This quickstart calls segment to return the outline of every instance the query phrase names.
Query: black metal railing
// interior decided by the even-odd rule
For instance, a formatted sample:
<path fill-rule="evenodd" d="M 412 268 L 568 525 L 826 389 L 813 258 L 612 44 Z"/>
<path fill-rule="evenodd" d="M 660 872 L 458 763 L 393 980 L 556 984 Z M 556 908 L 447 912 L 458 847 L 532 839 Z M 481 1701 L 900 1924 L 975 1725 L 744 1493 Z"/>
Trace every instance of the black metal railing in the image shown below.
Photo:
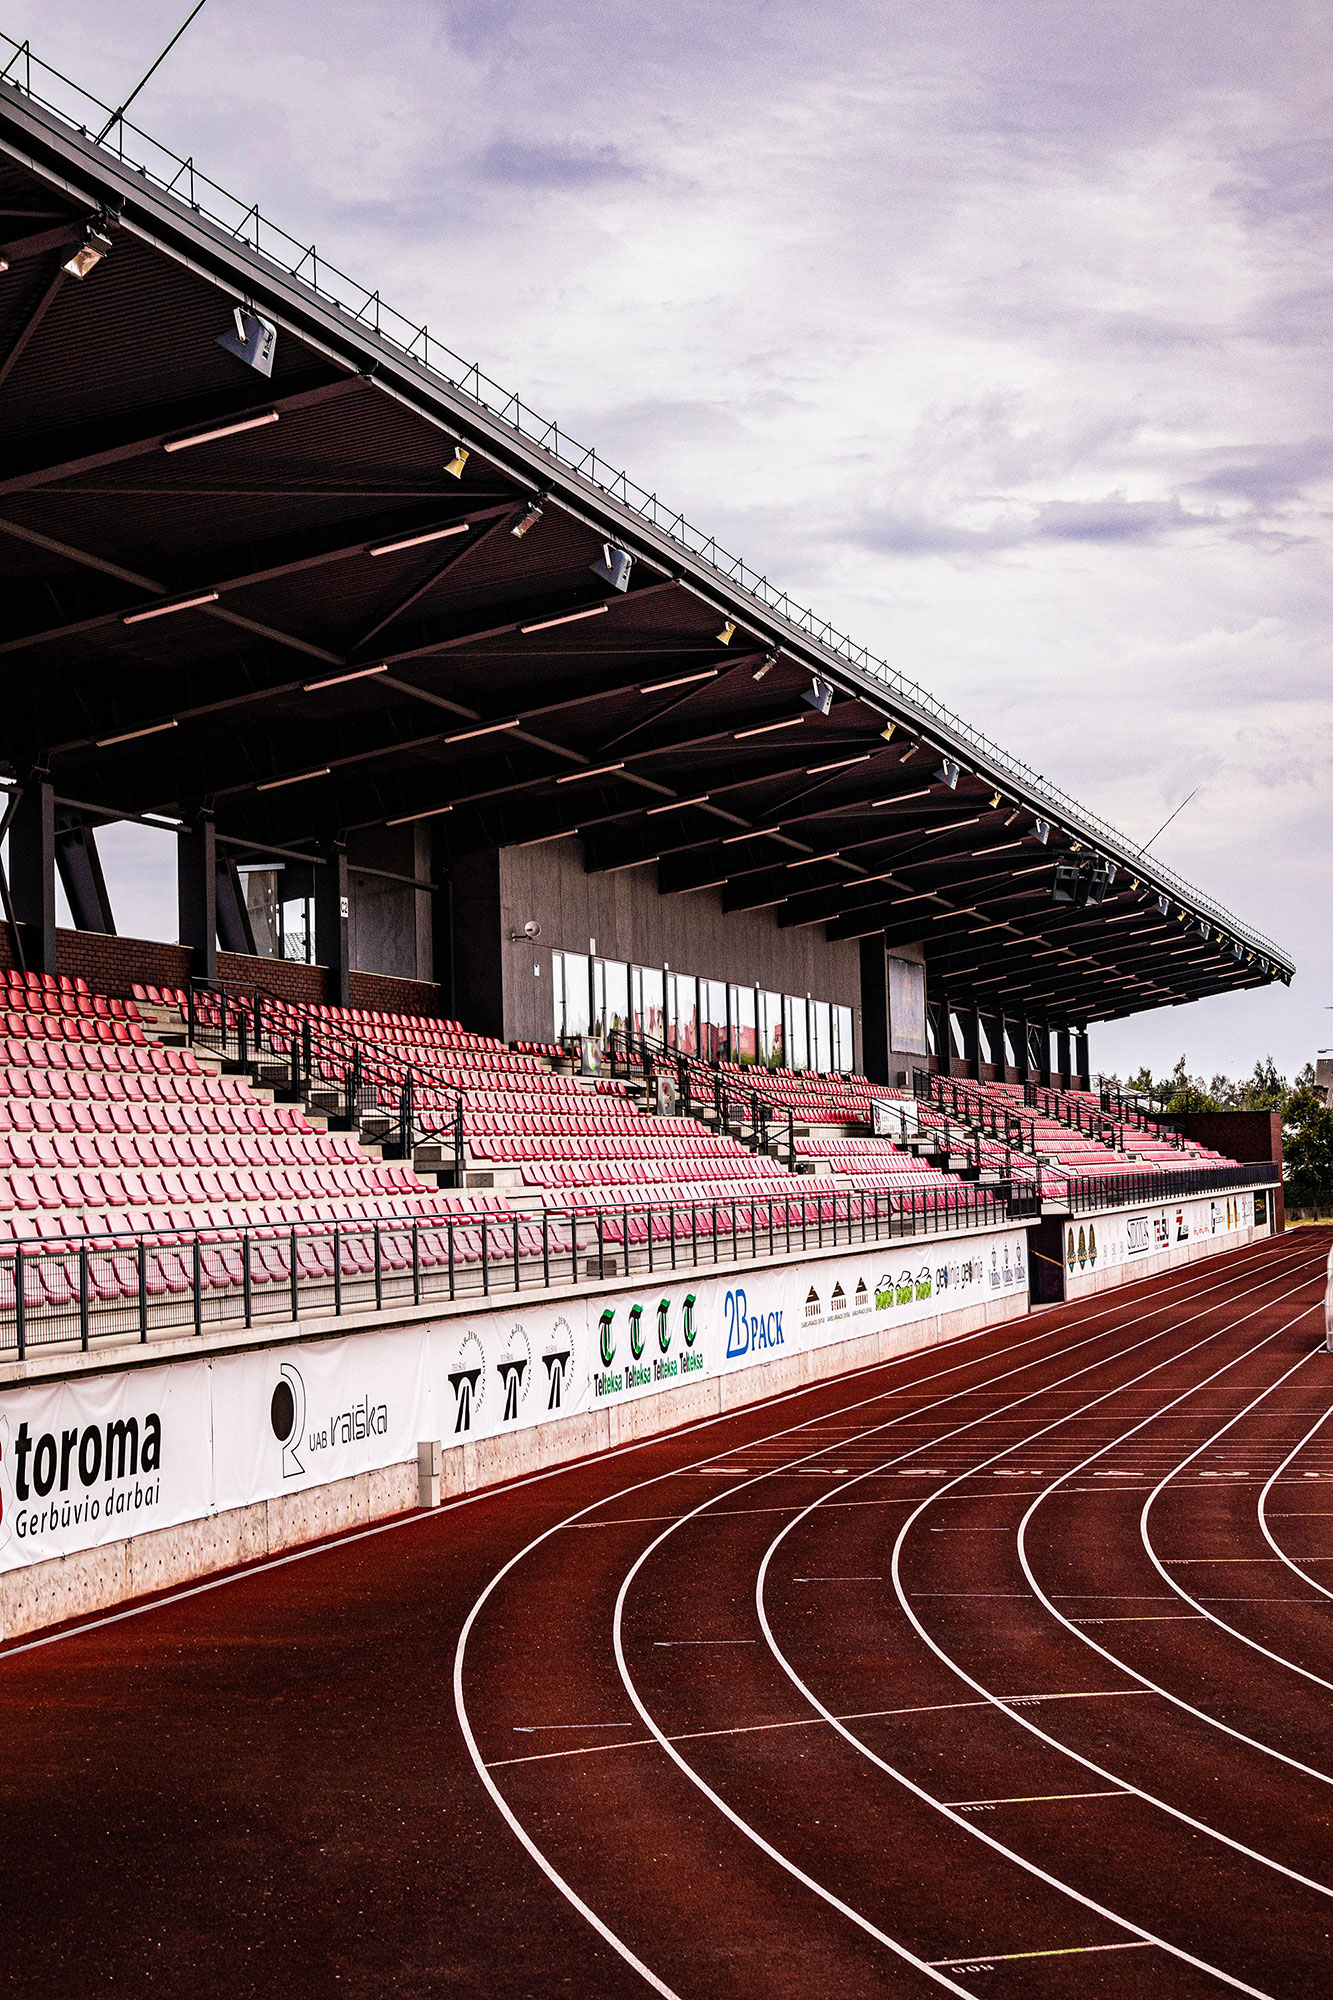
<path fill-rule="evenodd" d="M 1024 1085 L 1024 1105 L 1103 1144 L 1110 1150 L 1123 1150 L 1123 1126 L 1101 1106 L 1090 1101 L 1089 1096 L 1072 1094 L 1057 1088 L 1030 1082 Z"/>
<path fill-rule="evenodd" d="M 1005 1148 L 1007 1157 L 1015 1152 L 1030 1157 L 1040 1173 L 1037 1151 L 1038 1140 L 1035 1123 L 1016 1110 L 987 1098 L 977 1084 L 918 1068 L 913 1071 L 914 1093 L 918 1100 L 934 1104 L 977 1131 L 973 1134 L 986 1133 Z M 980 1145 L 971 1147 L 971 1159 L 979 1171 L 981 1163 Z"/>
<path fill-rule="evenodd" d="M 641 1273 L 650 1278 L 673 1271 L 963 1230 L 1034 1216 L 1040 1208 L 1030 1187 L 934 1186 L 919 1190 L 833 1190 L 818 1194 L 799 1182 L 791 1194 L 516 1212 L 502 1209 L 146 1233 L 104 1232 L 54 1241 L 38 1235 L 0 1245 L 0 1352 L 23 1358 L 41 1348 L 166 1337 L 216 1327 L 250 1328 L 256 1324 L 399 1310 L 411 1305 L 530 1292 Z"/>
<path fill-rule="evenodd" d="M 1274 1166 L 1265 1163 L 1233 1166 L 1157 1169 L 1111 1175 L 1069 1177 L 1067 1199 L 1074 1212 L 1110 1207 L 1151 1206 L 1185 1198 L 1280 1185 L 1280 1174 Z"/>
<path fill-rule="evenodd" d="M 188 1045 L 252 1072 L 258 1083 L 272 1085 L 328 1113 L 334 1123 L 360 1132 L 379 1143 L 385 1157 L 411 1159 L 418 1142 L 431 1142 L 449 1150 L 453 1167 L 463 1164 L 463 1094 L 408 1058 L 396 1054 L 391 1044 L 359 1037 L 353 1031 L 301 1014 L 294 1020 L 291 1007 L 260 987 L 228 988 L 191 981 L 183 1017 Z"/>

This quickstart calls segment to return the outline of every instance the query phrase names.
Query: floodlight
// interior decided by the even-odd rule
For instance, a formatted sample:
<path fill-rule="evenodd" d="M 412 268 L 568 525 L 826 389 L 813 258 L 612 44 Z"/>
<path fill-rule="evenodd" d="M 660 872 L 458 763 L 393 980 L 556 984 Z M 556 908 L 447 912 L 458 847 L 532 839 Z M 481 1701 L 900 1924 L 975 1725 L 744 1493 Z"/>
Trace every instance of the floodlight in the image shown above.
<path fill-rule="evenodd" d="M 1170 912 L 1170 903 L 1167 895 L 1159 893 L 1157 901 L 1159 912 L 1163 917 L 1168 916 Z"/>
<path fill-rule="evenodd" d="M 605 543 L 602 558 L 590 566 L 593 574 L 619 592 L 625 592 L 628 586 L 633 560 L 630 554 L 610 543 Z"/>
<path fill-rule="evenodd" d="M 956 790 L 960 773 L 960 768 L 957 762 L 946 757 L 936 773 L 936 781 L 942 783 L 951 790 Z"/>
<path fill-rule="evenodd" d="M 528 505 L 524 514 L 510 531 L 514 538 L 521 539 L 542 519 L 544 510 L 542 504 L 534 499 Z"/>
<path fill-rule="evenodd" d="M 723 645 L 729 644 L 737 629 L 736 620 L 728 619 L 716 636 L 716 642 Z"/>
<path fill-rule="evenodd" d="M 466 464 L 470 455 L 469 449 L 459 442 L 455 446 L 453 455 L 443 468 L 445 472 L 457 478 L 461 479 Z"/>
<path fill-rule="evenodd" d="M 233 308 L 234 327 L 218 337 L 217 344 L 264 376 L 271 376 L 276 346 L 276 327 L 273 322 L 241 306 Z"/>
<path fill-rule="evenodd" d="M 889 721 L 886 725 L 880 732 L 881 738 L 886 742 L 891 741 L 895 733 L 896 725 L 893 721 Z"/>
<path fill-rule="evenodd" d="M 1198 934 L 1206 940 L 1209 936 L 1210 927 L 1206 919 L 1199 919 L 1197 923 Z"/>
<path fill-rule="evenodd" d="M 990 797 L 989 806 L 992 810 L 998 808 L 1002 802 L 1001 792 L 997 791 Z"/>
<path fill-rule="evenodd" d="M 100 229 L 90 223 L 86 228 L 84 240 L 60 268 L 66 275 L 81 280 L 108 254 L 112 247 L 110 238 Z"/>
<path fill-rule="evenodd" d="M 1046 845 L 1049 840 L 1051 829 L 1050 823 L 1043 819 L 1037 819 L 1034 825 L 1033 834 L 1040 844 Z"/>
<path fill-rule="evenodd" d="M 802 700 L 826 717 L 830 712 L 833 700 L 834 689 L 830 683 L 816 677 L 812 682 L 810 689 L 802 694 Z"/>

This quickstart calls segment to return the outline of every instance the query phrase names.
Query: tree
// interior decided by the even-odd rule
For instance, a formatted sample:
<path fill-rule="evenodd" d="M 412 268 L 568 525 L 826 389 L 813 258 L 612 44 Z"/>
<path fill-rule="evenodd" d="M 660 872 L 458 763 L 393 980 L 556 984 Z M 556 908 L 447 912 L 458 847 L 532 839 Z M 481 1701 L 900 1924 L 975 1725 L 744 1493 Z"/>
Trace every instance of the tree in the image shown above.
<path fill-rule="evenodd" d="M 1284 1113 L 1284 1158 L 1287 1202 L 1297 1208 L 1312 1208 L 1318 1213 L 1333 1210 L 1333 1110 L 1324 1105 L 1314 1089 L 1307 1086 L 1290 1093 Z"/>

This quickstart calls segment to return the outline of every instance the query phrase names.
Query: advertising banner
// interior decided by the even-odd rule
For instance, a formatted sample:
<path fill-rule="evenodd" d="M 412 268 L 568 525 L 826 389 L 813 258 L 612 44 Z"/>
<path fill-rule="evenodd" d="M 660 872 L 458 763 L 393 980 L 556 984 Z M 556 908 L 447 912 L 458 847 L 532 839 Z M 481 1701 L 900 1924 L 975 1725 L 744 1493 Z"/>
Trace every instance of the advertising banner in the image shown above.
<path fill-rule="evenodd" d="M 104 1375 L 51 1385 L 18 1387 L 0 1394 L 0 1571 L 63 1556 L 207 1514 L 212 1504 L 209 1382 L 204 1363 Z"/>
<path fill-rule="evenodd" d="M 411 1327 L 218 1358 L 211 1363 L 211 1382 L 215 1509 L 223 1510 L 288 1491 L 299 1491 L 416 1457 L 418 1440 L 432 1435 L 427 1350 L 423 1328 Z"/>
<path fill-rule="evenodd" d="M 644 1277 L 613 1291 L 552 1305 L 515 1299 L 472 1315 L 60 1383 L 0 1392 L 0 1569 L 17 1567 L 413 1460 L 422 1439 L 457 1445 L 645 1397 L 781 1357 L 1028 1292 L 1025 1232 L 1014 1230 L 961 1240 L 913 1241 L 747 1272 Z"/>
<path fill-rule="evenodd" d="M 1254 1225 L 1254 1199 L 1249 1191 L 1177 1202 L 1133 1212 L 1100 1213 L 1065 1222 L 1065 1267 L 1071 1279 L 1172 1252 L 1182 1252 L 1186 1246 L 1251 1229 Z"/>

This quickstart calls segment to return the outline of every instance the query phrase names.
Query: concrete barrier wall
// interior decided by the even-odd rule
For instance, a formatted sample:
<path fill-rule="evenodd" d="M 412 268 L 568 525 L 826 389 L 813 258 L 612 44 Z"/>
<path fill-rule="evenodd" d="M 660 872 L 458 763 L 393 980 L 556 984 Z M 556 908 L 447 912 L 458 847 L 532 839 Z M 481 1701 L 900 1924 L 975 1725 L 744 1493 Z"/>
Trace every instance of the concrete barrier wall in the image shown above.
<path fill-rule="evenodd" d="M 91 1547 L 0 1573 L 0 1638 L 16 1638 L 402 1513 L 419 1505 L 418 1463 L 414 1457 Z M 440 1496 L 446 1501 L 611 1450 L 769 1398 L 950 1341 L 1028 1313 L 1026 1288 L 949 1309 L 753 1361 L 748 1365 L 596 1408 L 582 1409 L 471 1440 L 447 1441 L 441 1456 Z M 904 1244 L 898 1253 L 943 1258 L 976 1247 L 976 1238 Z M 294 1353 L 308 1369 L 311 1343 L 295 1335 L 266 1347 L 250 1345 L 249 1359 Z M 513 1320 L 512 1300 L 491 1315 L 464 1314 L 470 1333 L 485 1319 Z M 376 1340 L 374 1328 L 351 1337 L 356 1346 Z M 379 1329 L 381 1338 L 403 1335 L 402 1326 Z M 763 1273 L 739 1273 L 755 1288 Z"/>
<path fill-rule="evenodd" d="M 1273 1232 L 1273 1204 L 1270 1192 L 1265 1203 L 1266 1220 L 1256 1223 L 1254 1192 L 1188 1199 L 1156 1207 L 1142 1206 L 1069 1217 L 1062 1224 L 1065 1296 L 1070 1300 L 1082 1299 L 1112 1287 L 1153 1277 L 1267 1236 Z"/>

